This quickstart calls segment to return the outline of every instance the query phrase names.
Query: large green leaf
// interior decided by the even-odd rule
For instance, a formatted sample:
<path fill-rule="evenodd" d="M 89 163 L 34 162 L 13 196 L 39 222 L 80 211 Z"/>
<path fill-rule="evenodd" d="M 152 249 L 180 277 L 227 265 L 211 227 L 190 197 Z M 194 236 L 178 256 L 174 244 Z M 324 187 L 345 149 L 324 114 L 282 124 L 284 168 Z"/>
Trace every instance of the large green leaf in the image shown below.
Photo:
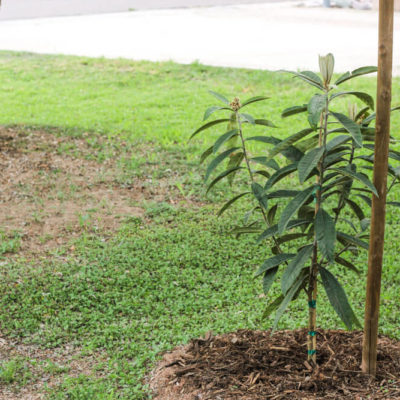
<path fill-rule="evenodd" d="M 315 219 L 315 225 L 314 225 L 316 237 L 319 249 L 324 258 L 329 262 L 332 262 L 334 258 L 334 251 L 336 236 L 335 224 L 334 221 L 326 211 L 321 207 L 317 212 Z"/>
<path fill-rule="evenodd" d="M 324 153 L 324 147 L 319 147 L 321 148 L 316 148 L 311 150 L 303 156 L 303 157 L 299 162 L 298 167 L 298 171 L 300 183 L 304 183 L 307 178 L 311 172 L 318 164 L 322 157 Z"/>
<path fill-rule="evenodd" d="M 217 153 L 217 152 L 222 145 L 233 137 L 237 135 L 239 131 L 237 130 L 239 129 L 234 129 L 225 133 L 218 138 L 215 143 L 213 147 L 213 153 Z"/>
<path fill-rule="evenodd" d="M 209 107 L 205 112 L 203 119 L 203 121 L 207 120 L 214 112 L 221 110 L 229 110 L 231 109 L 227 107 L 211 106 L 213 107 Z"/>
<path fill-rule="evenodd" d="M 265 184 L 265 189 L 269 189 L 272 187 L 283 178 L 297 170 L 298 163 L 296 162 L 294 163 L 289 165 L 282 168 L 274 173 Z"/>
<path fill-rule="evenodd" d="M 352 71 L 353 72 L 347 72 L 340 77 L 336 80 L 335 85 L 339 85 L 344 82 L 355 77 L 360 76 L 366 74 L 377 72 L 377 67 L 373 66 L 365 66 L 367 67 L 362 67 Z"/>
<path fill-rule="evenodd" d="M 281 264 L 286 262 L 291 259 L 295 256 L 295 254 L 281 253 L 266 260 L 261 266 L 258 270 L 255 275 L 255 277 L 257 277 L 261 275 L 268 270 L 277 266 L 281 265 Z"/>
<path fill-rule="evenodd" d="M 273 198 L 283 198 L 292 197 L 296 196 L 299 192 L 298 190 L 288 190 L 283 189 L 272 192 L 271 191 L 268 195 L 268 198 L 272 199 Z"/>
<path fill-rule="evenodd" d="M 212 160 L 207 169 L 206 174 L 204 180 L 207 181 L 209 177 L 216 167 L 224 160 L 228 157 L 234 152 L 239 149 L 239 147 L 236 147 L 229 149 L 220 154 L 213 160 Z"/>
<path fill-rule="evenodd" d="M 211 94 L 219 100 L 226 104 L 230 106 L 230 102 L 227 98 L 220 94 L 214 91 L 209 90 L 210 95 Z"/>
<path fill-rule="evenodd" d="M 279 267 L 278 266 L 268 270 L 264 273 L 263 280 L 263 291 L 265 295 L 268 294 L 269 290 L 272 285 L 274 281 Z"/>
<path fill-rule="evenodd" d="M 251 185 L 252 191 L 254 195 L 258 201 L 261 207 L 266 210 L 268 207 L 268 197 L 263 187 L 259 184 L 255 182 L 254 181 Z"/>
<path fill-rule="evenodd" d="M 277 224 L 270 227 L 261 233 L 261 234 L 257 239 L 257 243 L 258 243 L 263 240 L 275 235 L 278 233 L 278 224 Z M 295 220 L 291 220 L 287 225 L 287 229 L 291 229 L 300 226 L 309 224 L 312 221 L 305 219 L 297 219 Z"/>
<path fill-rule="evenodd" d="M 352 263 L 345 259 L 339 256 L 336 256 L 335 258 L 335 262 L 355 272 L 360 275 L 360 272 Z"/>
<path fill-rule="evenodd" d="M 297 279 L 293 285 L 288 291 L 285 296 L 282 302 L 278 308 L 276 312 L 274 323 L 274 329 L 276 329 L 278 323 L 284 312 L 303 284 L 306 276 L 303 272 Z"/>
<path fill-rule="evenodd" d="M 332 100 L 339 97 L 350 95 L 352 95 L 358 98 L 366 104 L 369 108 L 374 109 L 374 99 L 368 94 L 364 92 L 352 91 L 345 91 L 347 92 L 342 92 L 336 93 L 331 96 L 331 100 Z"/>
<path fill-rule="evenodd" d="M 217 215 L 218 217 L 222 215 L 229 207 L 239 199 L 244 196 L 252 192 L 245 192 L 238 195 L 231 199 L 227 202 L 224 205 L 219 211 Z"/>
<path fill-rule="evenodd" d="M 352 244 L 356 246 L 361 247 L 367 250 L 369 249 L 369 245 L 368 243 L 363 241 L 357 237 L 352 236 L 340 231 L 337 231 L 337 237 L 347 244 Z"/>
<path fill-rule="evenodd" d="M 269 127 L 276 128 L 277 126 L 275 124 L 268 120 L 264 119 L 255 119 L 254 121 L 256 125 L 260 125 Z"/>
<path fill-rule="evenodd" d="M 327 98 L 326 95 L 318 94 L 317 94 L 313 96 L 308 104 L 307 111 L 308 109 L 308 119 L 310 123 L 311 126 L 315 128 L 319 125 L 321 116 L 321 114 L 324 110 L 326 107 L 326 102 Z"/>
<path fill-rule="evenodd" d="M 264 311 L 262 317 L 264 319 L 268 317 L 273 311 L 275 311 L 282 302 L 284 300 L 284 296 L 283 295 L 279 295 L 272 303 L 270 303 Z"/>
<path fill-rule="evenodd" d="M 349 330 L 351 330 L 354 325 L 360 327 L 361 326 L 349 303 L 346 295 L 342 287 L 334 275 L 324 268 L 320 266 L 319 272 L 321 276 L 323 285 L 327 294 L 329 300 L 333 308 Z"/>
<path fill-rule="evenodd" d="M 229 161 L 226 168 L 229 170 L 240 166 L 244 158 L 244 153 L 242 152 L 237 152 L 239 153 L 234 153 L 229 159 Z M 234 173 L 228 175 L 228 181 L 229 185 L 232 185 L 235 177 L 237 173 L 237 171 L 232 172 Z"/>
<path fill-rule="evenodd" d="M 365 219 L 365 215 L 363 211 L 359 205 L 355 202 L 347 198 L 345 200 L 347 204 L 348 204 L 360 221 L 364 220 Z"/>
<path fill-rule="evenodd" d="M 275 222 L 274 221 L 278 207 L 278 204 L 273 205 L 268 211 L 267 216 L 267 221 L 269 225 L 271 225 Z"/>
<path fill-rule="evenodd" d="M 256 157 L 253 157 L 248 160 L 254 163 L 266 166 L 275 170 L 279 170 L 280 168 L 278 163 L 274 160 L 264 156 L 260 156 Z"/>
<path fill-rule="evenodd" d="M 347 177 L 352 178 L 362 183 L 371 190 L 371 192 L 375 194 L 379 198 L 376 188 L 366 175 L 353 171 L 352 169 L 347 166 L 348 167 L 334 168 L 330 167 L 329 170 L 332 170 L 337 172 L 342 175 Z"/>
<path fill-rule="evenodd" d="M 200 164 L 202 164 L 213 152 L 213 146 L 210 147 L 203 152 L 200 157 Z"/>
<path fill-rule="evenodd" d="M 269 152 L 269 158 L 271 159 L 288 148 L 301 139 L 302 139 L 311 133 L 315 131 L 315 129 L 311 128 L 306 128 L 294 134 L 287 138 L 282 141 Z"/>
<path fill-rule="evenodd" d="M 361 131 L 359 125 L 345 115 L 339 113 L 331 112 L 331 113 L 342 125 L 349 133 L 352 137 L 357 147 L 361 148 L 363 146 L 362 141 L 363 140 Z"/>
<path fill-rule="evenodd" d="M 250 104 L 261 101 L 268 99 L 269 99 L 269 97 L 261 96 L 257 96 L 250 98 L 243 102 L 241 106 L 241 108 L 242 108 Z"/>
<path fill-rule="evenodd" d="M 282 112 L 281 117 L 283 118 L 298 114 L 303 112 L 307 111 L 309 105 L 305 104 L 301 106 L 295 106 L 287 108 Z"/>
<path fill-rule="evenodd" d="M 323 90 L 323 85 L 322 81 L 318 75 L 311 71 L 302 71 L 298 73 L 299 72 L 289 71 L 284 71 L 282 72 L 287 72 L 292 74 L 296 77 L 297 77 L 313 86 L 319 88 L 317 89 Z"/>
<path fill-rule="evenodd" d="M 225 171 L 216 177 L 209 185 L 207 189 L 206 194 L 209 192 L 214 185 L 227 176 L 241 169 L 244 169 L 244 167 L 237 166 L 237 167 L 232 168 Z"/>
<path fill-rule="evenodd" d="M 345 143 L 349 141 L 351 139 L 346 135 L 341 135 L 335 137 L 326 144 L 326 151 L 328 152 L 332 150 L 336 147 L 338 147 Z"/>
<path fill-rule="evenodd" d="M 254 125 L 255 124 L 255 120 L 254 117 L 249 114 L 245 113 L 240 113 L 239 115 L 241 119 L 242 122 L 246 122 Z"/>
<path fill-rule="evenodd" d="M 199 133 L 215 125 L 230 121 L 231 120 L 226 118 L 224 119 L 219 119 L 211 121 L 203 125 L 194 132 L 189 139 L 189 140 L 191 139 Z"/>
<path fill-rule="evenodd" d="M 302 205 L 307 202 L 312 194 L 316 188 L 316 185 L 312 185 L 312 186 L 299 193 L 297 196 L 292 199 L 283 211 L 280 218 L 278 225 L 279 229 L 279 234 L 282 234 L 288 226 L 288 223 Z"/>
<path fill-rule="evenodd" d="M 281 279 L 281 284 L 282 291 L 285 295 L 294 283 L 297 279 L 301 272 L 304 266 L 310 259 L 313 249 L 313 244 L 305 246 L 298 253 L 290 262 L 284 272 Z"/>

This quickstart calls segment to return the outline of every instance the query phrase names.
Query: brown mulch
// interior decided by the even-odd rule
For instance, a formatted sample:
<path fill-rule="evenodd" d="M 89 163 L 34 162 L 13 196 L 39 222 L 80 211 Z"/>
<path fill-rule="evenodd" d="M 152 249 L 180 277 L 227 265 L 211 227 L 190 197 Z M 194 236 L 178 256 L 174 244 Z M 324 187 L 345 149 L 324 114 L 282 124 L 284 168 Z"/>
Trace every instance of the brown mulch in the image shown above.
<path fill-rule="evenodd" d="M 332 331 L 318 330 L 318 368 L 313 370 L 306 360 L 307 334 L 306 330 L 278 331 L 273 334 L 269 331 L 259 331 L 241 330 L 236 332 L 214 337 L 208 333 L 205 338 L 192 340 L 187 346 L 177 348 L 171 352 L 166 353 L 149 378 L 149 384 L 155 395 L 154 400 L 255 400 L 278 399 L 346 399 L 358 400 L 369 399 L 400 399 L 400 342 L 381 336 L 379 340 L 377 378 L 373 379 L 360 372 L 361 356 L 362 332 Z"/>

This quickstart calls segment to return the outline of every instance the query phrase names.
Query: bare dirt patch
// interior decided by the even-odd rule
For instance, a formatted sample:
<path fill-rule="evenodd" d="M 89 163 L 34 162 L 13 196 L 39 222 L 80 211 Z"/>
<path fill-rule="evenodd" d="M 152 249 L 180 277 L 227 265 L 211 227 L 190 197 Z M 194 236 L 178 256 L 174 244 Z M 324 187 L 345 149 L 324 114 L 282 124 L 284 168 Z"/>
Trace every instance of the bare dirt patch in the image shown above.
<path fill-rule="evenodd" d="M 145 200 L 160 201 L 168 197 L 167 188 L 160 179 L 158 192 L 150 189 L 144 180 L 136 179 L 128 185 L 119 183 L 118 178 L 122 173 L 118 161 L 118 157 L 109 157 L 97 163 L 99 146 L 91 146 L 86 138 L 75 138 L 67 136 L 59 136 L 48 132 L 18 128 L 0 128 L 0 228 L 5 236 L 14 237 L 16 231 L 22 240 L 19 254 L 28 255 L 36 255 L 65 244 L 72 238 L 76 237 L 86 229 L 113 233 L 126 218 L 142 217 L 144 212 L 138 204 Z M 102 139 L 96 138 L 97 142 Z"/>
<path fill-rule="evenodd" d="M 155 395 L 154 400 L 254 400 L 277 399 L 358 399 L 400 399 L 400 342 L 381 336 L 379 340 L 378 360 L 379 366 L 376 381 L 360 373 L 362 332 L 330 331 L 318 331 L 319 343 L 318 355 L 319 368 L 313 371 L 305 359 L 307 334 L 306 330 L 288 331 L 279 331 L 272 335 L 270 331 L 256 331 L 242 330 L 237 332 L 214 337 L 208 334 L 204 339 L 192 340 L 190 344 L 167 353 L 149 377 L 150 386 Z"/>
<path fill-rule="evenodd" d="M 70 345 L 66 345 L 62 347 L 53 349 L 44 349 L 34 345 L 25 345 L 7 338 L 0 338 L 0 360 L 6 364 L 10 370 L 9 382 L 0 382 L 0 400 L 35 400 L 44 399 L 46 390 L 59 386 L 66 374 L 70 377 L 76 377 L 84 375 L 100 378 L 106 374 L 106 371 L 99 370 L 97 366 L 99 362 L 104 362 L 107 360 L 104 355 L 93 354 L 91 355 L 82 355 L 80 349 Z"/>

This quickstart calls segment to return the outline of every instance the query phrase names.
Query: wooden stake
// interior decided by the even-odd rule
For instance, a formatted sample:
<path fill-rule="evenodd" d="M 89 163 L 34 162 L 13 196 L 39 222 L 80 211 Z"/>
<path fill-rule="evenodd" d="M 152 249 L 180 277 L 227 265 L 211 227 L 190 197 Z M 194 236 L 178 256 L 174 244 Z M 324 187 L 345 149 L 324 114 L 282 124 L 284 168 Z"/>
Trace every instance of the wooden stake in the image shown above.
<path fill-rule="evenodd" d="M 372 204 L 371 226 L 366 299 L 362 362 L 362 372 L 376 376 L 377 344 L 381 279 L 384 243 L 387 181 L 388 157 L 390 126 L 391 92 L 392 78 L 393 27 L 394 9 L 394 0 L 379 0 L 379 27 L 378 72 L 376 118 L 375 148 L 373 181 L 380 198 L 373 195 Z"/>

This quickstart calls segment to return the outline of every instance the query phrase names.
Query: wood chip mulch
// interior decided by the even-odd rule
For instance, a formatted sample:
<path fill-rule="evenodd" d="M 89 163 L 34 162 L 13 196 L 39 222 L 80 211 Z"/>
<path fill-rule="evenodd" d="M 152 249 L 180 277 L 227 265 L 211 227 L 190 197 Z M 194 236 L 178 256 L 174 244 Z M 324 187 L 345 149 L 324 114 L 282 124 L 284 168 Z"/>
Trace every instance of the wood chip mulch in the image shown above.
<path fill-rule="evenodd" d="M 400 399 L 400 342 L 381 336 L 379 338 L 377 378 L 373 379 L 360 373 L 362 336 L 362 331 L 318 331 L 318 368 L 313 370 L 306 360 L 307 334 L 306 330 L 286 331 L 278 331 L 273 334 L 269 331 L 259 331 L 241 330 L 236 332 L 214 337 L 210 333 L 200 339 L 194 339 L 186 346 L 177 348 L 171 352 L 165 354 L 163 359 L 153 371 L 149 379 L 150 387 L 153 391 L 155 400 L 240 400 L 293 399 L 349 399 L 353 400 L 376 399 Z"/>

